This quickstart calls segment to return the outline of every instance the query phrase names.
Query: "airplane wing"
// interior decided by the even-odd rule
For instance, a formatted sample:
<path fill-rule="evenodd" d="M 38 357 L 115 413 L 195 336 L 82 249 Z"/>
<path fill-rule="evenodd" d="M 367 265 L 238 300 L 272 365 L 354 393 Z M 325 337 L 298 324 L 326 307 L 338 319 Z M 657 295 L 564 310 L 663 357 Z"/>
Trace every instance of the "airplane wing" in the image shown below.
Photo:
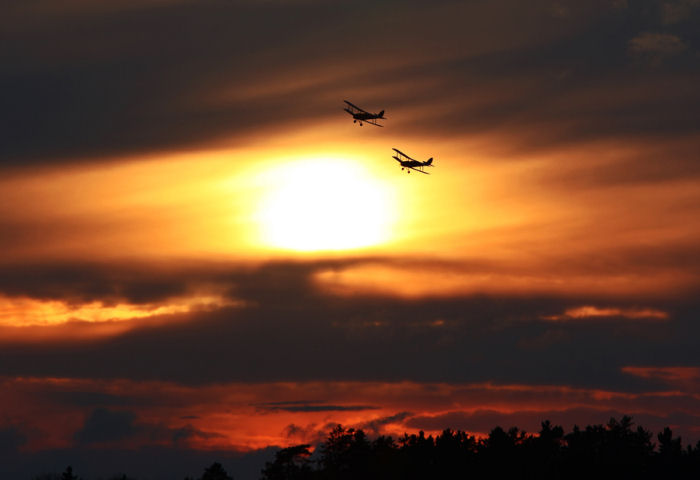
<path fill-rule="evenodd" d="M 367 120 L 363 120 L 363 122 L 371 124 L 379 127 L 383 127 L 384 126 L 380 124 L 376 121 L 378 120 L 370 119 L 365 119 Z"/>
<path fill-rule="evenodd" d="M 429 176 L 429 173 L 424 171 L 421 169 L 416 168 L 412 167 L 406 167 L 409 168 L 413 170 L 424 174 L 428 174 Z"/>
<path fill-rule="evenodd" d="M 405 157 L 407 159 L 415 161 L 416 160 L 412 158 L 407 155 L 399 150 L 395 148 L 392 148 L 395 152 L 401 156 Z"/>
<path fill-rule="evenodd" d="M 362 109 L 363 108 L 358 107 L 350 102 L 346 100 L 344 100 L 345 103 L 353 109 L 363 113 L 369 113 Z"/>

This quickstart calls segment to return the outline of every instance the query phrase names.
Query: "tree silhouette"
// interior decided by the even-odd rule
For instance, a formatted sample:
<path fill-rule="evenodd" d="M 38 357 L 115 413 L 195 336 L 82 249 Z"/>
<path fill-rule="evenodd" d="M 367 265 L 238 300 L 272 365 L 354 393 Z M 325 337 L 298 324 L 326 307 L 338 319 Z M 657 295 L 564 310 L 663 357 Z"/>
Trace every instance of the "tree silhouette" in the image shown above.
<path fill-rule="evenodd" d="M 352 428 L 344 429 L 341 425 L 337 425 L 330 433 L 320 449 L 321 456 L 319 462 L 322 468 L 324 478 L 335 480 L 347 480 L 367 477 L 369 470 L 370 444 L 363 430 L 356 430 Z"/>
<path fill-rule="evenodd" d="M 424 431 L 419 431 L 418 435 L 413 434 L 409 436 L 405 434 L 399 441 L 401 450 L 402 468 L 405 478 L 412 479 L 420 479 L 425 478 L 431 474 L 434 470 L 435 462 L 434 440 L 432 436 L 425 437 Z"/>
<path fill-rule="evenodd" d="M 72 466 L 68 466 L 61 476 L 61 480 L 80 480 L 78 479 L 80 478 L 73 474 Z"/>
<path fill-rule="evenodd" d="M 286 448 L 276 452 L 274 461 L 265 463 L 265 467 L 262 471 L 262 479 L 267 480 L 301 480 L 309 477 L 312 471 L 309 458 L 311 454 L 310 450 L 310 445 L 304 444 Z"/>
<path fill-rule="evenodd" d="M 229 476 L 221 464 L 216 462 L 209 467 L 205 470 L 200 480 L 233 480 L 233 478 Z"/>
<path fill-rule="evenodd" d="M 371 478 L 386 480 L 397 480 L 405 478 L 399 469 L 400 453 L 397 445 L 391 436 L 380 436 L 372 442 L 369 469 Z"/>
<path fill-rule="evenodd" d="M 673 438 L 673 432 L 668 426 L 663 431 L 656 436 L 659 442 L 658 467 L 664 471 L 670 476 L 677 476 L 682 468 L 683 460 L 683 452 L 681 444 L 681 437 Z"/>

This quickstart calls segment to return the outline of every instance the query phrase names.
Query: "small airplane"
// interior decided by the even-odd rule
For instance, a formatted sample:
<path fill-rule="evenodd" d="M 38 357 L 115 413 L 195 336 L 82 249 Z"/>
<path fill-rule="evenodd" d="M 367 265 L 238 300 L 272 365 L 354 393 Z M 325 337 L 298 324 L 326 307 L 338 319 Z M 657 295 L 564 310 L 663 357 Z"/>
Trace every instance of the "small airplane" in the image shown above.
<path fill-rule="evenodd" d="M 419 161 L 412 158 L 395 148 L 392 149 L 398 154 L 391 157 L 399 162 L 403 170 L 406 169 L 409 174 L 411 169 L 425 174 L 430 174 L 422 169 L 429 166 L 432 167 L 433 158 L 432 157 L 425 161 Z"/>
<path fill-rule="evenodd" d="M 343 101 L 348 105 L 343 109 L 347 112 L 354 118 L 353 123 L 359 122 L 361 127 L 363 121 L 370 124 L 381 127 L 383 126 L 378 123 L 377 119 L 385 119 L 384 114 L 384 109 L 377 114 L 371 113 L 366 111 L 346 100 Z"/>

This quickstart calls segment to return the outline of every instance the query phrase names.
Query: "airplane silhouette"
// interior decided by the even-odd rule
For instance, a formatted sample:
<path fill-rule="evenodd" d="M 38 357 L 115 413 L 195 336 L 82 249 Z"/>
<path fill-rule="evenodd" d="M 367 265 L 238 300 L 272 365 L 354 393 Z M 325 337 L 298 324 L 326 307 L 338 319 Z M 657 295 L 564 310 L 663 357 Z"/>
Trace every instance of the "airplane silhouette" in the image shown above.
<path fill-rule="evenodd" d="M 416 160 L 412 158 L 395 148 L 392 149 L 398 154 L 391 157 L 397 160 L 401 164 L 402 170 L 406 169 L 409 174 L 411 169 L 425 174 L 430 174 L 422 169 L 425 167 L 432 167 L 433 158 L 431 157 L 426 161 L 422 161 Z"/>
<path fill-rule="evenodd" d="M 381 127 L 384 126 L 379 124 L 377 120 L 381 119 L 385 119 L 384 114 L 384 109 L 377 114 L 368 112 L 346 100 L 343 101 L 348 105 L 343 109 L 347 112 L 354 118 L 353 123 L 359 122 L 361 127 L 363 121 L 370 124 Z"/>

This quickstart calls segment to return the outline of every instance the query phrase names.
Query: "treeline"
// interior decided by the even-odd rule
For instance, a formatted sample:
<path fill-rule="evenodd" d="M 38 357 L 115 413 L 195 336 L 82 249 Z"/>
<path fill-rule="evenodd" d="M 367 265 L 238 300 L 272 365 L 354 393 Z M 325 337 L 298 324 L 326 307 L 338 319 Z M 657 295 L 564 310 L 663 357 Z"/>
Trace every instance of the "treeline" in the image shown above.
<path fill-rule="evenodd" d="M 595 425 L 565 433 L 561 426 L 554 426 L 548 421 L 543 422 L 540 432 L 534 436 L 514 427 L 506 430 L 496 426 L 486 438 L 478 439 L 464 432 L 447 429 L 435 437 L 420 434 L 406 435 L 396 440 L 384 435 L 371 441 L 362 430 L 337 426 L 313 454 L 310 445 L 297 445 L 277 451 L 274 461 L 266 463 L 260 480 L 417 480 L 451 478 L 488 478 L 495 475 L 516 478 L 551 479 L 590 478 L 601 475 L 612 475 L 616 478 L 700 478 L 700 444 L 684 448 L 668 427 L 655 436 L 640 426 L 635 428 L 631 417 L 624 416 L 620 421 L 613 418 L 605 425 Z"/>
<path fill-rule="evenodd" d="M 315 450 L 308 443 L 278 450 L 273 461 L 265 464 L 259 480 L 412 480 L 486 478 L 490 476 L 535 479 L 589 479 L 602 475 L 623 479 L 700 478 L 700 441 L 693 447 L 689 445 L 684 448 L 679 437 L 675 437 L 668 427 L 656 435 L 632 422 L 631 417 L 624 416 L 619 421 L 613 418 L 605 425 L 591 425 L 583 429 L 576 427 L 567 434 L 561 426 L 554 426 L 548 421 L 543 422 L 538 434 L 529 434 L 515 427 L 505 430 L 497 426 L 484 438 L 477 438 L 462 431 L 445 430 L 437 436 L 425 436 L 423 432 L 394 439 L 388 435 L 370 439 L 362 430 L 337 426 Z M 185 480 L 233 480 L 220 463 L 214 463 L 197 478 L 186 477 Z M 84 480 L 69 467 L 61 474 L 38 475 L 34 480 Z M 108 480 L 134 480 L 132 476 L 118 475 Z"/>

